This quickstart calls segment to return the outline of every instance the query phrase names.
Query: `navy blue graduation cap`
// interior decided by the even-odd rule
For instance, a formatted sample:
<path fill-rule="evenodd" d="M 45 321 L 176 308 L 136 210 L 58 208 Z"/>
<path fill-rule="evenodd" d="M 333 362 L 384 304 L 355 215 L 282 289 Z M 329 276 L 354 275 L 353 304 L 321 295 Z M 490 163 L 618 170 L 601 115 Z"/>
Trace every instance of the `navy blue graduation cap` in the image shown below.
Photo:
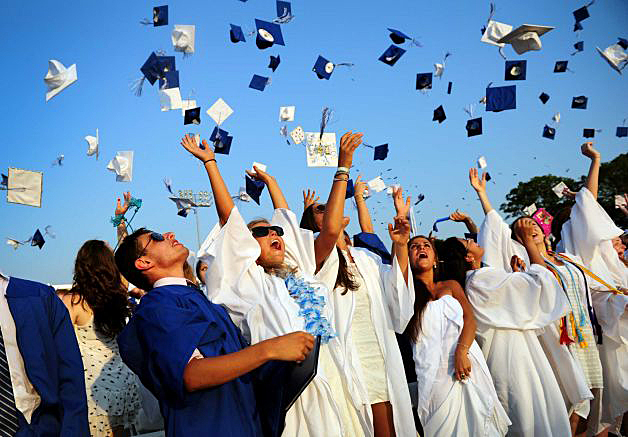
<path fill-rule="evenodd" d="M 291 3 L 286 1 L 278 0 L 276 3 L 276 9 L 277 17 L 281 19 L 292 15 L 291 8 Z"/>
<path fill-rule="evenodd" d="M 200 124 L 200 107 L 196 107 L 196 108 L 187 109 L 185 112 L 184 117 L 184 125 L 191 124 Z"/>
<path fill-rule="evenodd" d="M 621 49 L 627 50 L 628 48 L 628 40 L 624 38 L 618 37 L 618 44 L 623 48 Z"/>
<path fill-rule="evenodd" d="M 267 85 L 269 81 L 269 79 L 270 78 L 257 75 L 253 75 L 253 76 L 250 82 L 249 87 L 260 91 L 264 91 L 264 90 Z"/>
<path fill-rule="evenodd" d="M 590 4 L 582 7 L 572 12 L 575 19 L 576 23 L 579 23 L 590 17 L 590 15 L 588 11 L 588 6 L 593 3 L 592 1 Z"/>
<path fill-rule="evenodd" d="M 445 112 L 443 107 L 441 104 L 439 107 L 435 109 L 433 115 L 433 120 L 431 121 L 438 121 L 440 125 L 446 118 Z"/>
<path fill-rule="evenodd" d="M 451 94 L 452 89 L 452 85 L 453 85 L 451 81 L 448 84 L 447 94 Z"/>
<path fill-rule="evenodd" d="M 214 152 L 229 155 L 231 145 L 233 138 L 232 136 L 229 136 L 228 132 L 222 129 L 215 127 L 210 136 L 210 141 L 212 141 L 214 145 Z"/>
<path fill-rule="evenodd" d="M 402 48 L 395 45 L 390 45 L 386 50 L 379 58 L 380 61 L 390 66 L 394 66 L 395 64 L 406 51 L 406 50 Z"/>
<path fill-rule="evenodd" d="M 38 246 L 40 250 L 41 249 L 45 243 L 45 241 L 39 229 L 37 229 L 30 241 L 32 247 L 33 246 Z"/>
<path fill-rule="evenodd" d="M 260 203 L 259 199 L 262 192 L 265 186 L 264 182 L 254 179 L 246 175 L 245 178 L 245 189 L 247 194 L 259 205 Z"/>
<path fill-rule="evenodd" d="M 315 64 L 313 67 L 312 71 L 314 71 L 319 79 L 324 79 L 328 80 L 333 72 L 334 68 L 334 64 L 323 57 L 319 55 Z"/>
<path fill-rule="evenodd" d="M 246 42 L 245 36 L 241 26 L 232 24 L 230 24 L 231 29 L 230 30 L 230 38 L 231 42 L 235 43 L 242 42 Z"/>
<path fill-rule="evenodd" d="M 554 140 L 556 131 L 555 128 L 545 125 L 544 127 L 542 136 L 549 139 Z"/>
<path fill-rule="evenodd" d="M 265 49 L 274 45 L 275 44 L 285 46 L 285 45 L 280 26 L 277 24 L 257 19 L 255 20 L 257 31 L 256 44 L 259 49 Z"/>
<path fill-rule="evenodd" d="M 346 199 L 353 197 L 355 194 L 355 190 L 354 185 L 352 179 L 349 179 L 347 183 L 347 187 L 346 191 L 345 198 Z"/>
<path fill-rule="evenodd" d="M 574 44 L 574 48 L 576 51 L 572 53 L 572 56 L 579 52 L 582 52 L 584 49 L 584 43 L 583 41 L 579 41 Z"/>
<path fill-rule="evenodd" d="M 554 72 L 555 73 L 561 73 L 567 71 L 567 69 L 568 61 L 558 61 L 555 63 Z"/>
<path fill-rule="evenodd" d="M 572 102 L 571 108 L 574 109 L 586 109 L 587 107 L 588 98 L 585 96 L 576 96 L 578 97 L 573 97 Z"/>
<path fill-rule="evenodd" d="M 490 87 L 486 88 L 486 111 L 499 112 L 505 110 L 516 109 L 516 88 L 515 84 L 510 86 L 496 87 Z"/>
<path fill-rule="evenodd" d="M 470 137 L 483 134 L 482 133 L 482 118 L 481 117 L 477 118 L 468 120 L 466 124 L 467 136 Z"/>
<path fill-rule="evenodd" d="M 583 129 L 583 137 L 586 138 L 593 138 L 595 135 L 595 129 L 592 129 L 587 128 Z"/>
<path fill-rule="evenodd" d="M 391 32 L 389 36 L 393 43 L 398 44 L 402 44 L 407 40 L 412 40 L 412 38 L 406 34 L 398 30 L 390 28 L 387 28 L 388 31 Z"/>
<path fill-rule="evenodd" d="M 153 7 L 153 26 L 157 27 L 169 24 L 168 23 L 168 5 Z"/>
<path fill-rule="evenodd" d="M 544 92 L 542 92 L 539 97 L 539 98 L 542 102 L 544 105 L 550 98 L 550 96 Z"/>
<path fill-rule="evenodd" d="M 152 85 L 160 78 L 163 73 L 163 69 L 158 57 L 153 51 L 140 69 L 145 79 Z"/>
<path fill-rule="evenodd" d="M 377 146 L 374 149 L 374 160 L 385 160 L 388 154 L 389 149 L 388 144 L 385 144 Z"/>
<path fill-rule="evenodd" d="M 159 79 L 159 88 L 162 89 L 179 88 L 179 71 L 174 71 L 169 71 L 164 73 Z"/>
<path fill-rule="evenodd" d="M 619 126 L 616 130 L 616 136 L 619 137 L 627 137 L 628 135 L 628 127 Z M 4 175 L 3 176 L 4 178 Z"/>
<path fill-rule="evenodd" d="M 527 61 L 523 60 L 517 60 L 515 61 L 505 61 L 505 75 L 504 80 L 526 80 L 526 71 Z"/>
<path fill-rule="evenodd" d="M 485 178 L 488 183 L 491 179 L 492 179 L 489 173 L 490 172 L 485 172 L 486 178 Z"/>
<path fill-rule="evenodd" d="M 429 73 L 421 73 L 417 74 L 416 81 L 416 88 L 417 90 L 421 90 L 432 89 L 432 74 L 431 72 Z"/>
<path fill-rule="evenodd" d="M 268 68 L 271 68 L 274 73 L 281 61 L 279 55 L 275 56 L 272 55 L 271 54 L 269 63 Z"/>
<path fill-rule="evenodd" d="M 362 248 L 366 249 L 375 254 L 379 256 L 382 260 L 383 264 L 392 264 L 392 258 L 390 253 L 384 244 L 381 240 L 377 235 L 373 233 L 362 232 L 353 236 L 353 243 L 354 247 Z"/>
<path fill-rule="evenodd" d="M 433 225 L 433 228 L 432 228 L 434 232 L 438 232 L 437 224 L 441 222 L 447 221 L 452 219 L 448 216 L 436 220 Z"/>

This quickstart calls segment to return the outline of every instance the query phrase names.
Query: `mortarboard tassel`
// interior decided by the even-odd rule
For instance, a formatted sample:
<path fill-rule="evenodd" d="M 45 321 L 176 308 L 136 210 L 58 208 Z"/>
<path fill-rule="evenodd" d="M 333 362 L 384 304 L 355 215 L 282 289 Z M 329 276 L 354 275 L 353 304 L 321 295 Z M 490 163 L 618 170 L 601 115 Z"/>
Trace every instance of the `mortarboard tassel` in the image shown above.
<path fill-rule="evenodd" d="M 279 24 L 286 24 L 296 17 L 288 11 L 288 8 L 284 8 L 282 14 L 278 17 L 273 20 L 274 23 Z"/>
<path fill-rule="evenodd" d="M 320 127 L 320 135 L 319 139 L 322 140 L 322 136 L 332 116 L 333 112 L 333 110 L 328 107 L 324 107 L 322 113 L 322 117 Z"/>
<path fill-rule="evenodd" d="M 143 77 L 133 81 L 130 86 L 130 88 L 133 92 L 135 96 L 140 97 L 142 94 L 142 90 L 145 79 L 145 77 Z"/>
<path fill-rule="evenodd" d="M 154 24 L 153 20 L 150 20 L 146 18 L 145 18 L 140 21 L 140 24 L 145 25 L 154 25 Z"/>

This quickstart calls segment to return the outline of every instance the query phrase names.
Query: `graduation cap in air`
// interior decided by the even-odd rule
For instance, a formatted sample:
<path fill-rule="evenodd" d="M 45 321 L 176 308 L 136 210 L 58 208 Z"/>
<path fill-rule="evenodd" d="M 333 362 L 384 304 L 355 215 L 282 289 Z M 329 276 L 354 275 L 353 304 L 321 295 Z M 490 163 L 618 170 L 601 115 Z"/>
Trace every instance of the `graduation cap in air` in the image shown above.
<path fill-rule="evenodd" d="M 201 123 L 200 116 L 201 109 L 200 107 L 196 107 L 194 108 L 186 109 L 184 115 L 184 125 L 191 124 L 197 124 L 197 125 Z"/>
<path fill-rule="evenodd" d="M 576 96 L 578 97 L 573 97 L 571 107 L 573 109 L 586 109 L 587 107 L 588 98 L 585 96 Z"/>
<path fill-rule="evenodd" d="M 442 105 L 439 106 L 439 107 L 435 109 L 433 115 L 433 120 L 431 121 L 438 121 L 440 125 L 446 118 L 446 115 L 444 109 Z"/>
<path fill-rule="evenodd" d="M 489 173 L 490 172 L 485 172 L 486 177 L 486 181 L 489 182 L 492 178 Z"/>
<path fill-rule="evenodd" d="M 542 46 L 540 37 L 555 28 L 550 26 L 541 26 L 524 24 L 501 38 L 496 42 L 503 44 L 511 44 L 514 50 L 518 54 L 522 54 L 526 52 L 534 50 L 535 51 L 541 50 Z"/>
<path fill-rule="evenodd" d="M 116 181 L 121 182 L 132 182 L 134 151 L 120 151 L 116 152 L 116 156 L 107 164 L 107 169 L 116 173 Z"/>
<path fill-rule="evenodd" d="M 544 127 L 542 136 L 551 140 L 554 140 L 556 131 L 556 129 L 547 125 L 544 126 Z"/>
<path fill-rule="evenodd" d="M 284 107 L 280 107 L 279 116 L 279 121 L 286 122 L 290 122 L 294 121 L 295 114 L 296 108 L 295 106 L 282 106 Z"/>
<path fill-rule="evenodd" d="M 44 77 L 44 81 L 48 89 L 46 93 L 46 102 L 48 101 L 70 85 L 77 81 L 77 76 L 76 63 L 67 68 L 59 61 L 55 60 L 49 60 L 49 66 L 48 71 Z"/>
<path fill-rule="evenodd" d="M 452 89 L 452 85 L 453 85 L 451 81 L 448 84 L 447 94 L 451 94 Z"/>
<path fill-rule="evenodd" d="M 6 187 L 7 195 L 7 202 L 37 207 L 41 207 L 43 178 L 43 173 L 9 167 L 5 185 L 3 176 L 3 183 Z"/>
<path fill-rule="evenodd" d="M 264 91 L 265 87 L 270 83 L 270 79 L 267 77 L 265 77 L 257 75 L 253 75 L 249 85 L 249 88 L 255 89 L 260 91 Z"/>
<path fill-rule="evenodd" d="M 347 187 L 345 195 L 345 199 L 347 199 L 353 197 L 355 194 L 355 189 L 352 178 L 351 180 L 350 178 L 347 183 Z"/>
<path fill-rule="evenodd" d="M 377 146 L 374 149 L 374 160 L 385 160 L 388 154 L 389 149 L 388 144 L 385 144 Z"/>
<path fill-rule="evenodd" d="M 554 69 L 554 73 L 562 73 L 568 70 L 568 61 L 556 61 Z"/>
<path fill-rule="evenodd" d="M 52 165 L 55 166 L 61 166 L 63 165 L 64 155 L 62 154 L 58 156 L 57 156 L 53 162 Z"/>
<path fill-rule="evenodd" d="M 574 11 L 573 10 L 573 14 L 576 24 L 578 24 L 590 17 L 589 10 L 588 12 L 588 7 L 592 5 L 593 4 L 595 0 L 593 0 L 586 5 Z M 574 30 L 582 30 L 582 26 L 578 26 L 580 27 Z"/>
<path fill-rule="evenodd" d="M 627 44 L 621 45 L 622 40 L 628 42 L 620 37 L 620 43 L 614 44 L 609 46 L 603 51 L 598 47 L 596 47 L 597 52 L 601 55 L 604 60 L 616 71 L 620 74 L 622 74 L 622 70 L 628 65 L 628 54 L 625 52 Z"/>
<path fill-rule="evenodd" d="M 395 45 L 390 45 L 386 50 L 379 58 L 380 61 L 390 66 L 394 66 L 395 64 L 401 57 L 406 51 L 406 50 L 402 48 Z"/>
<path fill-rule="evenodd" d="M 280 26 L 278 24 L 256 19 L 255 22 L 257 30 L 256 40 L 256 44 L 258 48 L 263 50 L 272 46 L 275 44 L 286 46 L 285 45 Z"/>
<path fill-rule="evenodd" d="M 619 126 L 616 130 L 616 136 L 619 137 L 627 137 L 628 135 L 628 127 L 623 126 Z"/>
<path fill-rule="evenodd" d="M 221 125 L 224 121 L 232 115 L 234 111 L 222 98 L 219 98 L 206 112 L 214 121 L 217 125 Z"/>
<path fill-rule="evenodd" d="M 394 44 L 401 44 L 405 43 L 406 39 L 412 41 L 412 38 L 403 32 L 395 29 L 389 28 L 386 29 L 390 32 L 389 38 L 390 36 L 390 38 Z"/>
<path fill-rule="evenodd" d="M 583 130 L 583 137 L 586 138 L 593 138 L 595 135 L 595 129 L 586 128 L 584 129 Z"/>
<path fill-rule="evenodd" d="M 486 111 L 499 112 L 505 110 L 516 109 L 516 88 L 515 84 L 510 86 L 494 87 L 486 87 Z"/>
<path fill-rule="evenodd" d="M 183 217 L 187 217 L 188 211 L 197 206 L 192 200 L 188 198 L 178 197 L 169 197 L 169 199 L 176 203 L 177 211 L 177 215 Z"/>
<path fill-rule="evenodd" d="M 179 88 L 179 71 L 169 71 L 164 73 L 159 79 L 159 86 L 160 90 L 176 88 Z"/>
<path fill-rule="evenodd" d="M 212 141 L 214 145 L 214 152 L 216 153 L 228 155 L 230 151 L 230 148 L 232 143 L 233 137 L 228 134 L 228 132 L 222 129 L 215 127 L 210 137 L 210 141 Z"/>
<path fill-rule="evenodd" d="M 526 73 L 527 61 L 523 60 L 518 60 L 514 61 L 505 61 L 505 75 L 504 79 L 508 81 L 511 80 L 526 80 Z"/>
<path fill-rule="evenodd" d="M 146 80 L 152 85 L 165 74 L 168 72 L 177 70 L 176 69 L 174 56 L 159 56 L 154 52 L 152 52 L 139 70 L 143 73 L 143 77 L 136 81 L 132 86 L 135 90 L 135 95 L 140 96 L 142 92 L 143 81 Z"/>
<path fill-rule="evenodd" d="M 98 159 L 99 153 L 99 132 L 97 128 L 96 130 L 96 135 L 95 137 L 90 135 L 84 137 L 85 140 L 88 144 L 87 156 L 91 156 L 95 154 L 96 155 L 96 159 Z"/>
<path fill-rule="evenodd" d="M 281 61 L 279 55 L 275 56 L 272 55 L 271 54 L 269 63 L 268 68 L 271 68 L 274 73 Z"/>
<path fill-rule="evenodd" d="M 546 104 L 547 102 L 550 98 L 550 96 L 544 92 L 542 92 L 539 97 L 543 104 Z"/>
<path fill-rule="evenodd" d="M 37 246 L 41 250 L 44 244 L 45 244 L 45 240 L 39 229 L 37 229 L 32 237 L 31 236 L 30 242 L 31 246 Z"/>
<path fill-rule="evenodd" d="M 246 42 L 245 36 L 241 26 L 232 24 L 230 24 L 230 38 L 231 42 L 235 43 L 242 42 Z"/>
<path fill-rule="evenodd" d="M 245 183 L 246 193 L 260 206 L 260 196 L 265 186 L 264 182 L 254 179 L 247 175 L 245 175 Z"/>
<path fill-rule="evenodd" d="M 483 32 L 481 42 L 500 47 L 500 48 L 504 47 L 505 43 L 499 41 L 507 35 L 509 35 L 513 28 L 513 26 L 503 23 L 488 19 L 489 20 L 485 28 L 483 28 Z"/>
<path fill-rule="evenodd" d="M 468 120 L 466 124 L 467 136 L 470 137 L 483 134 L 482 133 L 482 117 L 472 119 Z"/>
<path fill-rule="evenodd" d="M 175 25 L 173 30 L 171 36 L 172 43 L 175 51 L 182 52 L 186 55 L 191 55 L 195 50 L 195 25 Z"/>
<path fill-rule="evenodd" d="M 312 71 L 314 71 L 319 79 L 329 79 L 336 67 L 341 66 L 346 66 L 350 67 L 354 65 L 354 64 L 346 62 L 340 63 L 334 63 L 330 61 L 319 55 L 315 64 Z"/>
<path fill-rule="evenodd" d="M 418 73 L 416 79 L 416 89 L 421 91 L 425 90 L 432 89 L 432 78 L 433 76 L 431 72 L 429 73 Z"/>
<path fill-rule="evenodd" d="M 276 3 L 276 8 L 277 18 L 272 21 L 275 23 L 284 24 L 290 22 L 294 17 L 291 10 L 291 3 L 286 1 L 278 0 Z"/>
<path fill-rule="evenodd" d="M 479 169 L 483 169 L 487 167 L 487 161 L 485 157 L 484 156 L 480 156 L 477 160 L 477 165 Z"/>
<path fill-rule="evenodd" d="M 153 18 L 152 22 L 154 27 L 162 26 L 168 24 L 168 4 L 163 6 L 153 7 Z"/>
<path fill-rule="evenodd" d="M 584 41 L 578 41 L 573 45 L 575 50 L 576 51 L 571 54 L 572 56 L 584 50 Z"/>

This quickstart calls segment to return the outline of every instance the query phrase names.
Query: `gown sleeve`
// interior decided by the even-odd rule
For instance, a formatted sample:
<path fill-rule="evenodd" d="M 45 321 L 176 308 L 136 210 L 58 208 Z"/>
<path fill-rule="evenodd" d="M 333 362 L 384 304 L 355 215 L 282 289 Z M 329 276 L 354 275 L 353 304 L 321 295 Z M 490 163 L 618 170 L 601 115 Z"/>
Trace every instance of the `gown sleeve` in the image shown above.
<path fill-rule="evenodd" d="M 372 258 L 379 268 L 379 273 L 383 286 L 383 299 L 385 311 L 394 331 L 400 334 L 404 332 L 407 325 L 414 313 L 414 305 L 415 295 L 413 277 L 409 266 L 408 269 L 408 281 L 407 285 L 402 273 L 396 256 L 392 257 L 392 265 L 384 264 L 381 258 L 368 253 L 368 256 Z"/>
<path fill-rule="evenodd" d="M 508 272 L 512 272 L 510 265 L 510 261 L 513 255 L 516 255 L 529 265 L 529 258 L 525 249 L 522 245 L 511 238 L 511 231 L 509 227 L 494 208 L 486 216 L 481 226 L 478 236 L 478 243 L 484 250 L 483 263 L 489 266 L 503 269 Z"/>

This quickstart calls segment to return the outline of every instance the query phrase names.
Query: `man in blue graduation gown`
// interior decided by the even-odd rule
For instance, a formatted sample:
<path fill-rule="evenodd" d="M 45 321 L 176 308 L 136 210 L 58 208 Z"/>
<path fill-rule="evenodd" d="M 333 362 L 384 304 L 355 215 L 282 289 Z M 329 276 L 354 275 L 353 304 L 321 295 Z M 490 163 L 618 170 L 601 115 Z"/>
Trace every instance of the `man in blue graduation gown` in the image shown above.
<path fill-rule="evenodd" d="M 83 364 L 74 331 L 66 308 L 52 287 L 39 283 L 16 278 L 8 278 L 0 274 L 0 434 L 20 437 L 41 436 L 66 436 L 89 437 L 89 430 Z"/>
<path fill-rule="evenodd" d="M 115 253 L 116 264 L 127 280 L 144 290 L 150 290 L 142 299 L 130 321 L 118 337 L 119 350 L 123 360 L 157 398 L 164 418 L 167 436 L 223 435 L 228 436 L 263 436 L 260 414 L 253 391 L 253 371 L 271 360 L 302 361 L 314 345 L 314 338 L 307 333 L 297 332 L 267 340 L 248 347 L 224 308 L 212 303 L 196 289 L 186 284 L 183 269 L 189 251 L 176 240 L 173 233 L 160 234 L 141 228 L 125 238 Z"/>

